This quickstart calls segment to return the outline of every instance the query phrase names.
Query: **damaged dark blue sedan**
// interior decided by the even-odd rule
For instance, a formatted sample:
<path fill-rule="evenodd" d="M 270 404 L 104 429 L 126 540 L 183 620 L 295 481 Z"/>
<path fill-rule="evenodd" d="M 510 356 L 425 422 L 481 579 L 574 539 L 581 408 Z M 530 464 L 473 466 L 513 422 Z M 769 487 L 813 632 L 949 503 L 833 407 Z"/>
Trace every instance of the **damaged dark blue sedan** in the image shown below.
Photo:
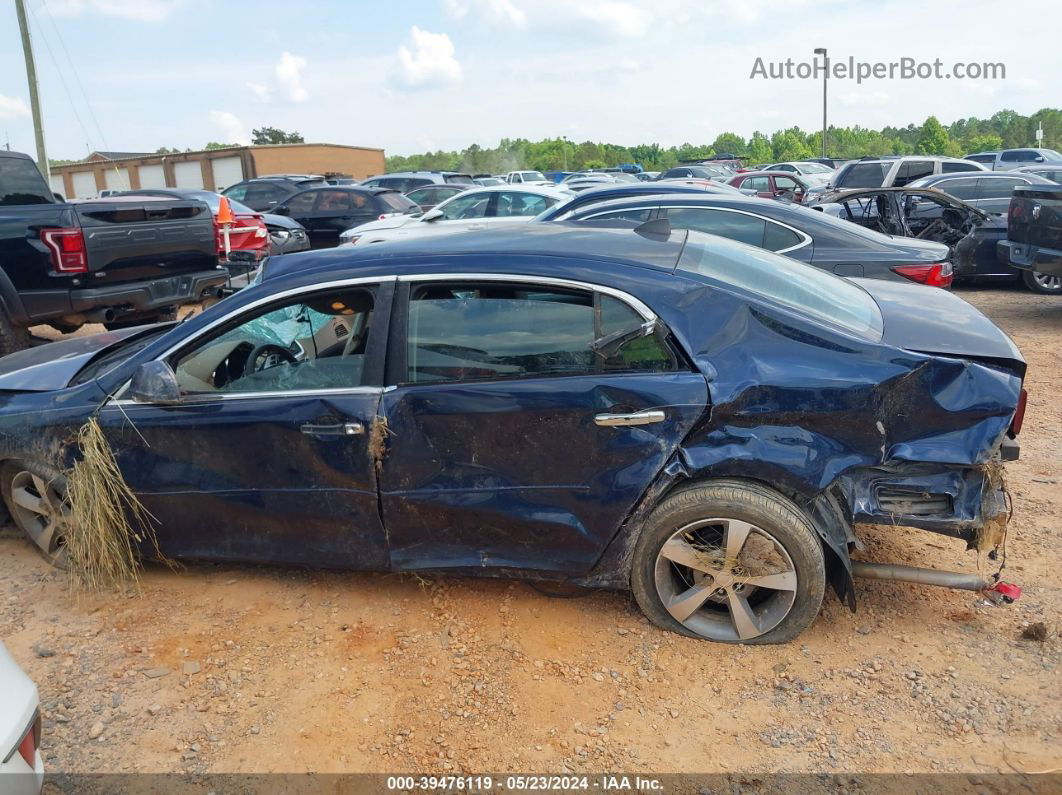
<path fill-rule="evenodd" d="M 65 469 L 77 455 L 77 429 L 96 414 L 126 480 L 152 515 L 160 551 L 170 558 L 262 562 L 387 571 L 436 571 L 545 580 L 631 590 L 645 613 L 661 627 L 721 642 L 786 642 L 814 622 L 827 582 L 854 608 L 853 572 L 949 585 L 933 575 L 963 575 L 851 563 L 859 523 L 914 526 L 988 549 L 1000 543 L 1008 518 L 999 460 L 1016 456 L 1026 363 L 1010 339 L 978 311 L 946 291 L 900 283 L 844 279 L 761 249 L 656 222 L 634 231 L 557 224 L 288 256 L 270 262 L 260 282 L 183 323 L 58 342 L 0 359 L 0 488 L 14 520 L 53 562 L 63 559 Z"/>

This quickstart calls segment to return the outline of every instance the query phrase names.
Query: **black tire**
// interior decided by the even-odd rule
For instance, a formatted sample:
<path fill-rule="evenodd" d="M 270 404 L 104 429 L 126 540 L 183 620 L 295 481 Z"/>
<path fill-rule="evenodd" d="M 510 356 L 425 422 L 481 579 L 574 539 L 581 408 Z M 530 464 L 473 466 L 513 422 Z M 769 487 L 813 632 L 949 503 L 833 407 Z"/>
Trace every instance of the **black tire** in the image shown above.
<path fill-rule="evenodd" d="M 1050 276 L 1026 270 L 1022 270 L 1022 279 L 1026 287 L 1031 291 L 1038 294 L 1051 295 L 1062 295 L 1062 276 Z"/>
<path fill-rule="evenodd" d="M 41 555 L 52 565 L 58 568 L 66 568 L 67 557 L 63 534 L 63 513 L 69 509 L 65 505 L 66 479 L 58 470 L 51 466 L 31 460 L 14 460 L 4 462 L 0 468 L 0 491 L 13 524 L 23 532 Z M 51 534 L 41 532 L 47 524 L 45 519 L 17 503 L 14 493 L 15 488 L 21 488 L 41 497 L 42 485 L 50 492 L 42 503 L 47 503 L 48 515 L 57 518 L 57 526 Z M 42 540 L 44 535 L 48 535 L 48 540 Z"/>
<path fill-rule="evenodd" d="M 692 637 L 731 643 L 765 644 L 784 643 L 796 637 L 814 622 L 822 603 L 826 579 L 824 553 L 821 540 L 802 511 L 791 500 L 760 484 L 734 480 L 718 480 L 683 486 L 667 496 L 650 514 L 634 549 L 631 582 L 633 595 L 646 616 L 657 626 Z M 660 555 L 666 542 L 682 544 L 691 537 L 686 529 L 696 527 L 715 532 L 718 523 L 729 533 L 732 520 L 736 526 L 752 525 L 745 538 L 757 537 L 760 550 L 767 542 L 770 555 L 782 563 L 773 577 L 785 576 L 788 587 L 749 587 L 749 580 L 766 581 L 765 577 L 751 577 L 744 561 L 745 546 L 741 546 L 733 562 L 714 556 L 710 561 L 721 568 L 710 570 L 719 577 L 718 581 L 702 574 L 710 569 L 687 568 L 675 562 L 672 554 Z M 675 585 L 678 580 L 677 591 L 688 585 L 692 586 L 681 594 L 712 592 L 683 624 L 669 611 L 660 592 Z M 762 634 L 741 636 L 733 598 L 753 609 L 755 630 L 763 629 Z M 715 556 L 722 550 L 706 551 L 705 546 L 689 545 L 699 555 Z M 686 574 L 703 577 L 699 584 L 681 580 Z M 714 589 L 720 581 L 727 587 Z M 699 566 L 708 558 L 698 558 Z"/>
<path fill-rule="evenodd" d="M 31 343 L 31 336 L 28 328 L 15 325 L 4 311 L 0 308 L 0 356 L 5 356 L 11 353 L 29 348 Z"/>

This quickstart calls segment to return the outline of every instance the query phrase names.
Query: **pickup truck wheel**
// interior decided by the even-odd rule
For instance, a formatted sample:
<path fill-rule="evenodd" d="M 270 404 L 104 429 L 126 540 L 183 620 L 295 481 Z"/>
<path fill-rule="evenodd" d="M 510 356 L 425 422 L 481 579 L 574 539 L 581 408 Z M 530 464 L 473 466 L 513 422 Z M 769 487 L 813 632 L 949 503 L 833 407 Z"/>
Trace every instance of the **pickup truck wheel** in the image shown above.
<path fill-rule="evenodd" d="M 0 469 L 0 490 L 13 522 L 34 544 L 42 556 L 51 564 L 59 568 L 65 568 L 67 564 L 66 533 L 69 519 L 70 507 L 65 498 L 66 490 L 66 481 L 62 474 L 51 467 L 35 462 L 22 460 L 5 462 Z"/>
<path fill-rule="evenodd" d="M 1053 276 L 1025 270 L 1022 273 L 1022 279 L 1027 288 L 1033 292 L 1041 294 L 1062 295 L 1062 276 Z"/>
<path fill-rule="evenodd" d="M 28 328 L 14 325 L 4 312 L 0 309 L 0 356 L 4 356 L 30 347 L 31 336 Z"/>
<path fill-rule="evenodd" d="M 739 481 L 718 481 L 681 488 L 664 499 L 650 515 L 634 550 L 631 589 L 642 611 L 658 626 L 686 635 L 726 643 L 766 644 L 787 642 L 812 624 L 822 603 L 825 584 L 825 562 L 821 541 L 803 513 L 789 500 L 765 486 Z"/>

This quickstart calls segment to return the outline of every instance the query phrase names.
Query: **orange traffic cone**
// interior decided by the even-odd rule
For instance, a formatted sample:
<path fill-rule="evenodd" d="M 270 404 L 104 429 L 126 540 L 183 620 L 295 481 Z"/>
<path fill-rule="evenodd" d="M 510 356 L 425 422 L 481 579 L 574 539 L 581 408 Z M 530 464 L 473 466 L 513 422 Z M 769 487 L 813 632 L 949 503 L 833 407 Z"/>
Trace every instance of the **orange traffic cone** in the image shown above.
<path fill-rule="evenodd" d="M 233 224 L 235 220 L 229 201 L 226 197 L 222 196 L 219 203 L 219 207 L 216 220 L 219 225 Z"/>

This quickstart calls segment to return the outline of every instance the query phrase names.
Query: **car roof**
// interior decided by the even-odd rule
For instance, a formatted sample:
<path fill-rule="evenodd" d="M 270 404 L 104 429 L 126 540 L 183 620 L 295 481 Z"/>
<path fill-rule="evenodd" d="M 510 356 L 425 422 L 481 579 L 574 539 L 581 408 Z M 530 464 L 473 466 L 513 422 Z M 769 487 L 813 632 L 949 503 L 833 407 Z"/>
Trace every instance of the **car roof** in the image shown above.
<path fill-rule="evenodd" d="M 316 185 L 303 187 L 293 193 L 288 197 L 289 199 L 297 195 L 305 192 L 323 190 L 357 193 L 368 193 L 374 195 L 387 192 L 399 192 L 394 189 L 385 187 L 358 184 L 356 185 Z"/>
<path fill-rule="evenodd" d="M 675 268 L 686 239 L 686 229 L 674 229 L 666 239 L 643 235 L 630 228 L 602 228 L 566 223 L 530 223 L 485 230 L 476 233 L 412 238 L 366 246 L 344 246 L 277 258 L 264 272 L 262 280 L 273 280 L 287 275 L 356 267 L 370 261 L 389 261 L 388 273 L 399 275 L 430 270 L 431 259 L 455 255 L 531 255 L 569 260 L 597 260 L 671 272 Z M 601 268 L 603 276 L 609 271 Z"/>
<path fill-rule="evenodd" d="M 762 170 L 741 172 L 735 175 L 734 179 L 752 176 L 763 176 L 767 175 L 776 176 L 784 176 L 799 180 L 802 175 L 794 174 L 790 172 L 774 169 L 764 169 Z"/>
<path fill-rule="evenodd" d="M 908 186 L 917 183 L 925 184 L 959 178 L 988 179 L 999 179 L 1014 178 L 1015 173 L 1023 174 L 1027 178 L 1035 182 L 1042 181 L 1050 184 L 1051 180 L 1029 173 L 1023 170 L 1013 169 L 1004 171 L 989 171 L 983 172 L 973 171 L 944 173 L 925 176 L 912 181 Z M 1062 160 L 1058 165 L 1062 166 Z"/>
<path fill-rule="evenodd" d="M 471 175 L 464 172 L 450 171 L 420 170 L 418 171 L 409 171 L 387 172 L 370 177 L 369 179 L 397 177 L 401 177 L 417 175 L 431 175 L 454 176 L 467 176 L 472 179 Z"/>

